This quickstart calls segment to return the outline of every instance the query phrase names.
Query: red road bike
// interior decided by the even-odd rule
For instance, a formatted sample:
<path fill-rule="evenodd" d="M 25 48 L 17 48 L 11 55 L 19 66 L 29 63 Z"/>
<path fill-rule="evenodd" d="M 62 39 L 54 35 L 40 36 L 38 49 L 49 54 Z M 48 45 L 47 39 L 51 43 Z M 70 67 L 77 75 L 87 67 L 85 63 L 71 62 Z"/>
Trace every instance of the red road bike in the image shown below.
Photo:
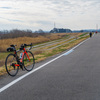
<path fill-rule="evenodd" d="M 13 53 L 15 54 L 11 53 L 6 57 L 5 65 L 7 73 L 11 76 L 15 76 L 18 72 L 19 68 L 21 68 L 23 70 L 24 69 L 28 71 L 30 71 L 34 68 L 35 62 L 34 56 L 32 52 L 30 51 L 28 51 L 24 48 L 27 46 L 30 46 L 29 50 L 32 48 L 32 43 L 30 44 L 26 45 L 28 44 L 22 44 L 19 50 L 17 51 L 15 47 L 17 45 L 10 45 L 9 49 L 8 47 L 7 50 L 9 52 L 15 52 Z M 24 51 L 21 53 L 20 54 L 20 58 L 17 53 L 20 51 Z"/>

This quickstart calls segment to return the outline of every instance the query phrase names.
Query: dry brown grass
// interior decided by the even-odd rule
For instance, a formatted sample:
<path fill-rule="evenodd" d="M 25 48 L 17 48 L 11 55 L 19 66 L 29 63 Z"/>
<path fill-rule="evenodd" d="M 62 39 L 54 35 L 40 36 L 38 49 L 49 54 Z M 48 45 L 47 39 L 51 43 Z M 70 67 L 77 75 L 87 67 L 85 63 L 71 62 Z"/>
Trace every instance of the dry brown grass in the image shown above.
<path fill-rule="evenodd" d="M 43 42 L 48 41 L 48 39 L 44 37 L 40 36 L 36 38 L 27 37 L 23 37 L 11 39 L 6 39 L 0 40 L 0 51 L 6 51 L 6 47 L 7 48 L 12 44 L 16 44 L 17 46 L 17 48 L 19 48 L 21 44 L 27 43 L 25 44 L 33 43 L 34 44 Z"/>
<path fill-rule="evenodd" d="M 64 34 L 50 34 L 52 35 L 43 36 L 39 36 L 34 38 L 28 37 L 22 37 L 11 39 L 6 39 L 0 40 L 0 50 L 1 52 L 6 51 L 6 47 L 7 48 L 12 44 L 16 44 L 18 49 L 22 43 L 23 44 L 26 43 L 27 44 L 31 43 L 36 44 L 45 42 L 57 39 L 61 38 Z"/>
<path fill-rule="evenodd" d="M 59 39 L 67 35 L 77 36 L 83 34 L 81 33 L 55 33 L 57 34 L 52 33 L 52 34 L 44 36 L 39 36 L 34 38 L 28 37 L 22 37 L 11 39 L 4 39 L 0 40 L 0 52 L 5 52 L 8 47 L 12 44 L 16 44 L 17 46 L 17 48 L 19 48 L 21 44 L 27 43 L 25 44 L 27 44 L 31 43 L 36 44 L 45 42 L 54 40 Z"/>

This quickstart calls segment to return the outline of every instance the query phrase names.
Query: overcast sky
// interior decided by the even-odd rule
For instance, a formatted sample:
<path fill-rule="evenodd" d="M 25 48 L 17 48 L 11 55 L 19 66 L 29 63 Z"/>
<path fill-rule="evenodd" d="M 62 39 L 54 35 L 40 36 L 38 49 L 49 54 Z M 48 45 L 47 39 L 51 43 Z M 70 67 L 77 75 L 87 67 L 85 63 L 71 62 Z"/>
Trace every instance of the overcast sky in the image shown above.
<path fill-rule="evenodd" d="M 96 25 L 98 25 L 99 28 L 100 18 L 100 0 L 0 0 L 0 30 L 8 29 L 6 30 L 15 29 L 30 29 L 34 31 L 39 29 L 48 30 L 46 31 L 53 29 L 54 27 L 54 23 L 57 28 L 68 28 L 73 30 L 82 29 L 96 29 Z"/>

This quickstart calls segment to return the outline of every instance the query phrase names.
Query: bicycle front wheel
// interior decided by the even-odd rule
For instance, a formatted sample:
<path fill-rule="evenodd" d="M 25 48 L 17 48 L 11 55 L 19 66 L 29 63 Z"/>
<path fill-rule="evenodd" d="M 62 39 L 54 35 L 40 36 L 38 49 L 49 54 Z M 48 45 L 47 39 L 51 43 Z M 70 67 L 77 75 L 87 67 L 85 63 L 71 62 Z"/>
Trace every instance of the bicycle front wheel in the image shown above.
<path fill-rule="evenodd" d="M 27 51 L 27 54 L 24 54 L 23 61 L 24 67 L 27 71 L 31 71 L 34 67 L 35 63 L 34 55 L 31 53 L 33 52 Z"/>
<path fill-rule="evenodd" d="M 19 67 L 14 65 L 15 64 L 17 64 L 16 58 L 15 58 L 14 54 L 9 54 L 6 59 L 5 64 L 6 69 L 7 73 L 11 76 L 15 76 L 18 72 Z"/>

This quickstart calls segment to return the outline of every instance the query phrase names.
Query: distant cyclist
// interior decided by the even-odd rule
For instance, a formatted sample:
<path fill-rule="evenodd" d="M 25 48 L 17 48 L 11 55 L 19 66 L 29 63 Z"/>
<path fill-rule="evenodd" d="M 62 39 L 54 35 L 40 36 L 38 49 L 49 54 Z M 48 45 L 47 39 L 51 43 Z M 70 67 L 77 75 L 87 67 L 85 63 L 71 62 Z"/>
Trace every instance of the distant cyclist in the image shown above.
<path fill-rule="evenodd" d="M 90 37 L 92 37 L 92 32 L 89 33 Z"/>
<path fill-rule="evenodd" d="M 96 31 L 95 33 L 97 34 L 99 32 Z"/>

